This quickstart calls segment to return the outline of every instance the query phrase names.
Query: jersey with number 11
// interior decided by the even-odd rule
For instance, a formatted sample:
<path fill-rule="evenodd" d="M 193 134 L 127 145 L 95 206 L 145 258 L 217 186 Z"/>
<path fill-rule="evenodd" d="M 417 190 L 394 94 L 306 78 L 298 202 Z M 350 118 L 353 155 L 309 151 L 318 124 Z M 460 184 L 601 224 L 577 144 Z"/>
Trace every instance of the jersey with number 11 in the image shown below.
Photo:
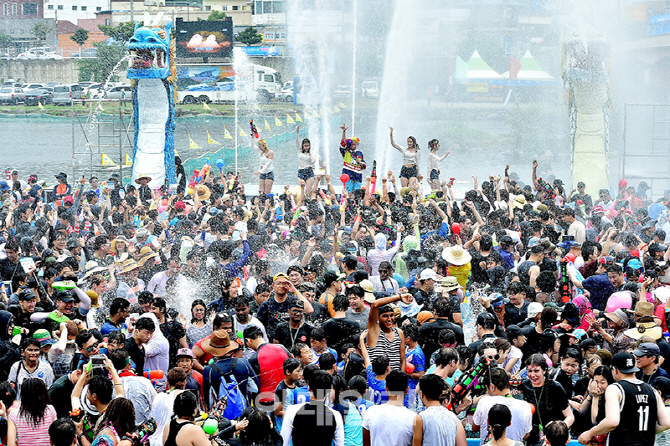
<path fill-rule="evenodd" d="M 622 398 L 620 406 L 620 421 L 617 427 L 610 433 L 608 438 L 610 446 L 653 446 L 655 441 L 657 417 L 657 404 L 655 392 L 651 386 L 639 380 L 622 380 L 612 385 L 618 387 L 622 394 Z"/>

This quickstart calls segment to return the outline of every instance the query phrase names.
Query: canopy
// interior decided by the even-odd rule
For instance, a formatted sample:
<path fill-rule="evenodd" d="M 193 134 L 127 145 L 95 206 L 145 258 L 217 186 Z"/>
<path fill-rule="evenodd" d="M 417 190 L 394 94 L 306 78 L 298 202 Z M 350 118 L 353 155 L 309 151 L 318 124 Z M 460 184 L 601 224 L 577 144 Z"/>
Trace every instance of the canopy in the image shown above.
<path fill-rule="evenodd" d="M 530 52 L 531 51 L 527 51 L 524 56 L 521 60 L 521 65 L 520 69 L 517 74 L 516 78 L 522 80 L 550 80 L 554 79 L 552 76 L 543 70 L 532 56 Z"/>
<path fill-rule="evenodd" d="M 476 49 L 469 60 L 468 59 L 467 66 L 468 68 L 467 79 L 500 79 L 503 77 L 495 71 L 482 59 L 477 50 Z"/>

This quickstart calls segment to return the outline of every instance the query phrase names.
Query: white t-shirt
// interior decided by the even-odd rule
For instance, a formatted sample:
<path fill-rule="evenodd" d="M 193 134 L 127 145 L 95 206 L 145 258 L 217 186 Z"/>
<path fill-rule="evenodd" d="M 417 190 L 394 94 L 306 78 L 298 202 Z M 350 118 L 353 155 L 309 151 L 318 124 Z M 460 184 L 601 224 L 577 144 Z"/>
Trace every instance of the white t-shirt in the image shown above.
<path fill-rule="evenodd" d="M 413 427 L 415 418 L 417 414 L 404 407 L 394 406 L 385 404 L 370 407 L 366 411 L 363 418 L 363 428 L 368 430 L 370 433 L 371 446 L 411 446 L 413 438 Z"/>
<path fill-rule="evenodd" d="M 584 243 L 586 240 L 586 235 L 585 231 L 586 231 L 585 225 L 581 222 L 576 220 L 572 223 L 571 223 L 568 229 L 568 235 L 574 236 L 575 241 L 579 243 Z"/>
<path fill-rule="evenodd" d="M 501 404 L 506 406 L 510 409 L 512 416 L 512 423 L 507 429 L 506 434 L 509 439 L 522 442 L 524 438 L 532 429 L 532 413 L 530 404 L 524 401 L 513 398 L 501 396 L 493 396 L 487 395 L 479 400 L 472 422 L 480 427 L 480 440 L 482 445 L 486 443 L 486 438 L 488 435 L 488 424 L 487 420 L 490 409 L 497 404 Z"/>
<path fill-rule="evenodd" d="M 510 372 L 510 376 L 516 374 L 520 370 L 522 361 L 523 354 L 520 349 L 512 345 L 511 348 L 510 353 L 507 360 L 504 365 L 505 366 L 511 360 L 515 358 L 519 360 L 515 364 Z"/>

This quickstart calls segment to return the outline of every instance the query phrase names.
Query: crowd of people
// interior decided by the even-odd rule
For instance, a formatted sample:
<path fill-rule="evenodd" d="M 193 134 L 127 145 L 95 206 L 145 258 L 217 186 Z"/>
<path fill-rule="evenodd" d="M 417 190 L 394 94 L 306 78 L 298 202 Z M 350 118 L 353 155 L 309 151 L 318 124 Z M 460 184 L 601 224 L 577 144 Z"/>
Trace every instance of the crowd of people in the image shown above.
<path fill-rule="evenodd" d="M 208 174 L 200 184 L 171 187 L 150 187 L 152 179 L 144 174 L 126 186 L 116 174 L 102 182 L 95 176 L 69 184 L 66 172 L 55 175 L 58 184 L 45 195 L 36 175 L 0 182 L 0 307 L 0 438 L 8 446 L 119 446 L 291 445 L 449 445 L 466 446 L 468 436 L 488 445 L 565 445 L 571 438 L 590 446 L 670 444 L 670 356 L 667 334 L 670 285 L 668 257 L 670 189 L 661 200 L 650 201 L 644 181 L 636 188 L 621 180 L 616 191 L 602 190 L 592 199 L 582 182 L 568 194 L 562 182 L 535 162 L 528 185 L 507 168 L 456 198 L 452 181 L 440 180 L 440 142 L 431 139 L 427 176 L 419 174 L 420 148 L 415 138 L 409 136 L 406 148 L 390 142 L 404 157 L 398 185 L 393 171 L 370 177 L 357 138 L 347 138 L 345 125 L 340 146 L 346 185 L 338 194 L 329 175 L 316 172 L 309 140 L 296 139 L 299 161 L 298 185 L 273 196 L 273 154 L 265 140 L 254 145 L 261 157 L 259 196 L 247 196 L 235 172 Z"/>

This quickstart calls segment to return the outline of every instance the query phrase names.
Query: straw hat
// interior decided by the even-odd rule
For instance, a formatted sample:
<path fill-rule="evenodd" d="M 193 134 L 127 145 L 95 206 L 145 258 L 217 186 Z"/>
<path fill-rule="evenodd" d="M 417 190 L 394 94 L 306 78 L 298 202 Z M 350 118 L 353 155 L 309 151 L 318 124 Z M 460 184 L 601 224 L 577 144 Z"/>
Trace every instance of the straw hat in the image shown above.
<path fill-rule="evenodd" d="M 117 252 L 116 245 L 117 243 L 122 242 L 126 244 L 126 249 L 129 244 L 128 241 L 126 237 L 122 235 L 118 235 L 110 242 L 111 246 L 111 251 L 116 253 Z"/>
<path fill-rule="evenodd" d="M 625 335 L 633 339 L 639 340 L 643 336 L 648 336 L 655 340 L 655 341 L 659 339 L 663 336 L 662 328 L 653 322 L 645 322 L 643 323 L 637 323 L 635 328 L 632 328 L 624 331 L 624 335 Z"/>
<path fill-rule="evenodd" d="M 135 183 L 137 184 L 141 184 L 141 180 L 144 179 L 145 179 L 150 182 L 152 179 L 152 178 L 145 174 L 141 174 L 138 178 L 135 179 Z"/>
<path fill-rule="evenodd" d="M 211 191 L 208 187 L 203 184 L 197 184 L 195 187 L 195 192 L 197 195 L 199 200 L 201 201 L 205 201 L 209 199 L 211 195 Z"/>
<path fill-rule="evenodd" d="M 371 304 L 372 303 L 377 299 L 375 299 L 374 290 L 374 286 L 373 284 L 370 280 L 366 279 L 361 281 L 359 285 L 362 287 L 365 292 L 364 297 L 364 301 Z"/>
<path fill-rule="evenodd" d="M 212 333 L 211 338 L 203 341 L 201 345 L 203 351 L 210 354 L 215 357 L 220 357 L 226 355 L 227 353 L 240 347 L 236 342 L 231 342 L 228 333 L 224 330 L 217 330 Z"/>
<path fill-rule="evenodd" d="M 525 206 L 526 202 L 525 197 L 524 195 L 519 195 L 515 196 L 512 202 L 512 205 L 513 209 L 521 209 Z"/>
<path fill-rule="evenodd" d="M 86 274 L 84 275 L 82 279 L 84 280 L 88 278 L 94 274 L 108 270 L 107 269 L 107 268 L 99 266 L 99 265 L 96 261 L 90 260 L 86 262 L 85 267 Z"/>
<path fill-rule="evenodd" d="M 154 252 L 151 247 L 147 246 L 145 246 L 141 248 L 139 255 L 140 257 L 138 261 L 138 266 L 143 266 L 148 260 L 157 256 L 158 256 L 158 253 Z"/>
<path fill-rule="evenodd" d="M 472 260 L 472 256 L 459 245 L 454 246 L 445 248 L 442 253 L 442 258 L 451 264 L 457 266 L 461 266 L 466 264 Z"/>
<path fill-rule="evenodd" d="M 638 301 L 635 306 L 635 310 L 628 310 L 629 313 L 633 313 L 636 316 L 643 317 L 647 316 L 652 317 L 654 316 L 654 304 L 650 302 Z"/>
<path fill-rule="evenodd" d="M 460 286 L 460 285 L 457 278 L 454 276 L 448 276 L 443 278 L 442 283 L 442 291 L 445 292 L 451 291 L 461 287 Z"/>
<path fill-rule="evenodd" d="M 128 259 L 123 262 L 121 269 L 121 274 L 127 273 L 131 271 L 140 267 L 140 265 L 132 259 Z"/>

